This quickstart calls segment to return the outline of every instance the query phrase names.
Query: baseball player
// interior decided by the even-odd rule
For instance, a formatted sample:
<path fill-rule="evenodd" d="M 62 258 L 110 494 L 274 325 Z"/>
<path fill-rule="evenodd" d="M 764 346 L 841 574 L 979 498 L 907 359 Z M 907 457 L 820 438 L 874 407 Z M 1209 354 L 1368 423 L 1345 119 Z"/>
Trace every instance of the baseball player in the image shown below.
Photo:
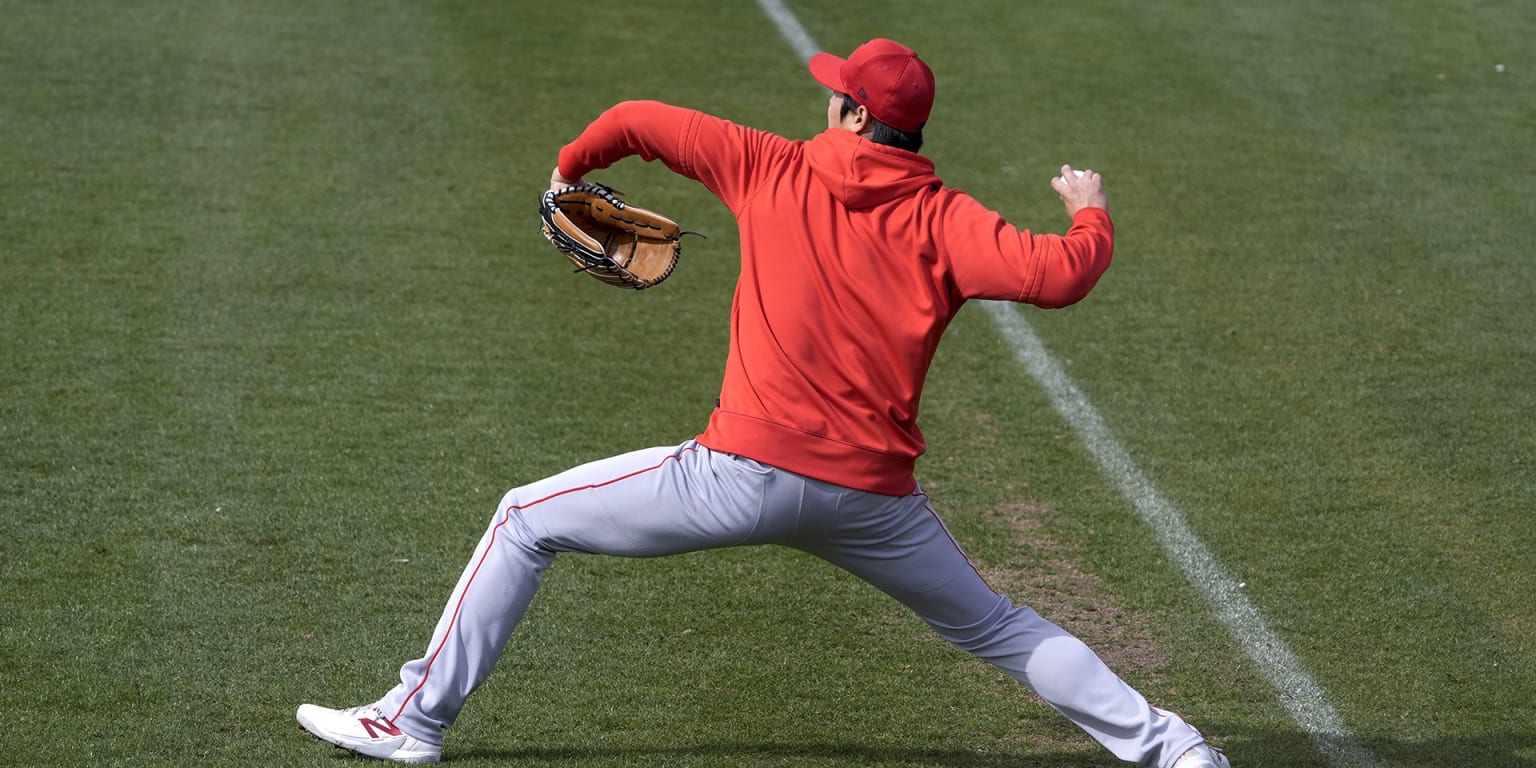
<path fill-rule="evenodd" d="M 729 546 L 777 544 L 796 548 L 851 572 L 912 610 L 943 638 L 1013 676 L 1124 761 L 1157 768 L 1228 768 L 1228 761 L 1179 716 L 1152 706 L 1073 635 L 991 589 L 957 544 L 913 476 L 925 443 L 916 421 L 925 376 L 943 332 L 967 299 L 985 298 L 1061 308 L 1085 297 L 1111 262 L 1113 227 L 1099 174 L 1065 167 L 1051 182 L 1072 222 L 1065 236 L 1018 229 L 968 195 L 944 185 L 919 150 L 936 91 L 932 71 L 909 47 L 879 38 L 859 47 L 845 59 L 821 52 L 808 64 L 813 77 L 831 90 L 825 131 L 808 140 L 793 140 L 659 102 L 622 102 L 601 115 L 559 153 L 550 188 L 561 189 L 635 154 L 703 184 L 735 215 L 739 226 L 741 268 L 732 311 L 729 349 L 719 401 L 701 435 L 677 445 L 644 449 L 578 467 L 507 492 L 451 595 L 423 655 L 402 665 L 399 684 L 372 704 L 341 711 L 303 704 L 296 717 L 314 736 L 364 755 L 403 762 L 437 762 L 444 738 L 472 691 L 488 676 L 557 554 L 566 552 L 651 557 Z"/>

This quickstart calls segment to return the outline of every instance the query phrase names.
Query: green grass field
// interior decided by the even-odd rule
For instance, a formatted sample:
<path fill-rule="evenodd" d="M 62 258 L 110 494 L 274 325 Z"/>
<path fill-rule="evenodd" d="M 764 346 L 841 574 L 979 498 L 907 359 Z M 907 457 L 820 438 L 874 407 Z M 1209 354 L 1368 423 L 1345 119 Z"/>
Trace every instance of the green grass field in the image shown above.
<path fill-rule="evenodd" d="M 702 187 L 632 159 L 599 177 L 702 232 L 667 285 L 636 295 L 574 275 L 536 232 L 534 209 L 559 147 L 611 103 L 655 97 L 806 139 L 824 127 L 825 96 L 755 2 L 684 0 L 643 3 L 129 3 L 0 1 L 0 721 L 0 765 L 356 765 L 301 733 L 295 705 L 371 702 L 423 646 L 444 599 L 505 489 L 594 458 L 691 437 L 703 428 L 720 380 L 736 254 L 733 220 Z M 1237 579 L 1381 767 L 1536 766 L 1536 59 L 1536 15 L 1522 2 L 1089 2 L 1064 5 L 793 0 L 789 5 L 817 42 L 841 54 L 874 35 L 903 39 L 935 66 L 940 94 L 925 148 L 944 178 L 1031 229 L 1062 232 L 1066 223 L 1047 181 L 1064 161 L 1103 172 L 1120 232 L 1115 264 L 1090 299 L 1067 310 L 1023 314 L 1141 468 Z M 498 670 L 450 733 L 445 759 L 460 766 L 1113 766 L 1119 763 L 1019 686 L 930 636 L 917 620 L 860 583 L 793 552 L 769 549 L 710 552 L 659 561 L 561 558 Z M 1243 768 L 1328 766 L 1253 661 L 1157 545 L 980 307 L 968 307 L 943 345 L 926 392 L 921 480 L 971 554 L 999 586 L 1082 635 L 1153 702 L 1185 713 Z"/>

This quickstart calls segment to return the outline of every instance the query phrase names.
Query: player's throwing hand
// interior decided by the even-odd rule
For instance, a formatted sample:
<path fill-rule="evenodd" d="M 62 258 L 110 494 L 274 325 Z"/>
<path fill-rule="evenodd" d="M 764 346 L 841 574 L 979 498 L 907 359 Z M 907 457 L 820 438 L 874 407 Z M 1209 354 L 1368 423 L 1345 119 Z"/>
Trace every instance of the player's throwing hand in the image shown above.
<path fill-rule="evenodd" d="M 1103 190 L 1101 175 L 1091 170 L 1075 170 L 1069 165 L 1062 165 L 1061 175 L 1052 179 L 1051 184 L 1063 200 L 1069 217 L 1074 216 L 1081 208 L 1094 207 L 1108 210 L 1107 197 Z"/>

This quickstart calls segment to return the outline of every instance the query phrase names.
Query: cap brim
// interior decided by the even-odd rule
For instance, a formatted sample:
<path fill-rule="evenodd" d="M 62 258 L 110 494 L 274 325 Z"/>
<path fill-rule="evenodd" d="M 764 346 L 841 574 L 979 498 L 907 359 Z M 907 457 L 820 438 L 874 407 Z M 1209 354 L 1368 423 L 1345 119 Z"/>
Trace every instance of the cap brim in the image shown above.
<path fill-rule="evenodd" d="M 846 93 L 847 89 L 842 80 L 841 71 L 846 60 L 825 52 L 813 54 L 807 66 L 815 79 L 824 86 L 834 91 Z"/>

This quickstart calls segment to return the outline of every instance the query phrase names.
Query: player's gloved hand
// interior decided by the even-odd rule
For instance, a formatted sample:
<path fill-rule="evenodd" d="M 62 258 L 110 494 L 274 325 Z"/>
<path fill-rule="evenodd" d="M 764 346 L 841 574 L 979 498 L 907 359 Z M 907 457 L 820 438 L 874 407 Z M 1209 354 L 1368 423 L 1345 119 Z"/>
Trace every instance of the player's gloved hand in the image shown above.
<path fill-rule="evenodd" d="M 680 238 L 684 233 L 675 221 L 659 213 L 632 205 L 620 199 L 616 191 L 598 184 L 567 186 L 557 169 L 551 180 L 552 188 L 542 195 L 540 206 L 541 231 L 554 247 L 582 272 L 610 285 L 638 290 L 654 286 L 665 280 L 676 266 L 681 250 Z"/>

